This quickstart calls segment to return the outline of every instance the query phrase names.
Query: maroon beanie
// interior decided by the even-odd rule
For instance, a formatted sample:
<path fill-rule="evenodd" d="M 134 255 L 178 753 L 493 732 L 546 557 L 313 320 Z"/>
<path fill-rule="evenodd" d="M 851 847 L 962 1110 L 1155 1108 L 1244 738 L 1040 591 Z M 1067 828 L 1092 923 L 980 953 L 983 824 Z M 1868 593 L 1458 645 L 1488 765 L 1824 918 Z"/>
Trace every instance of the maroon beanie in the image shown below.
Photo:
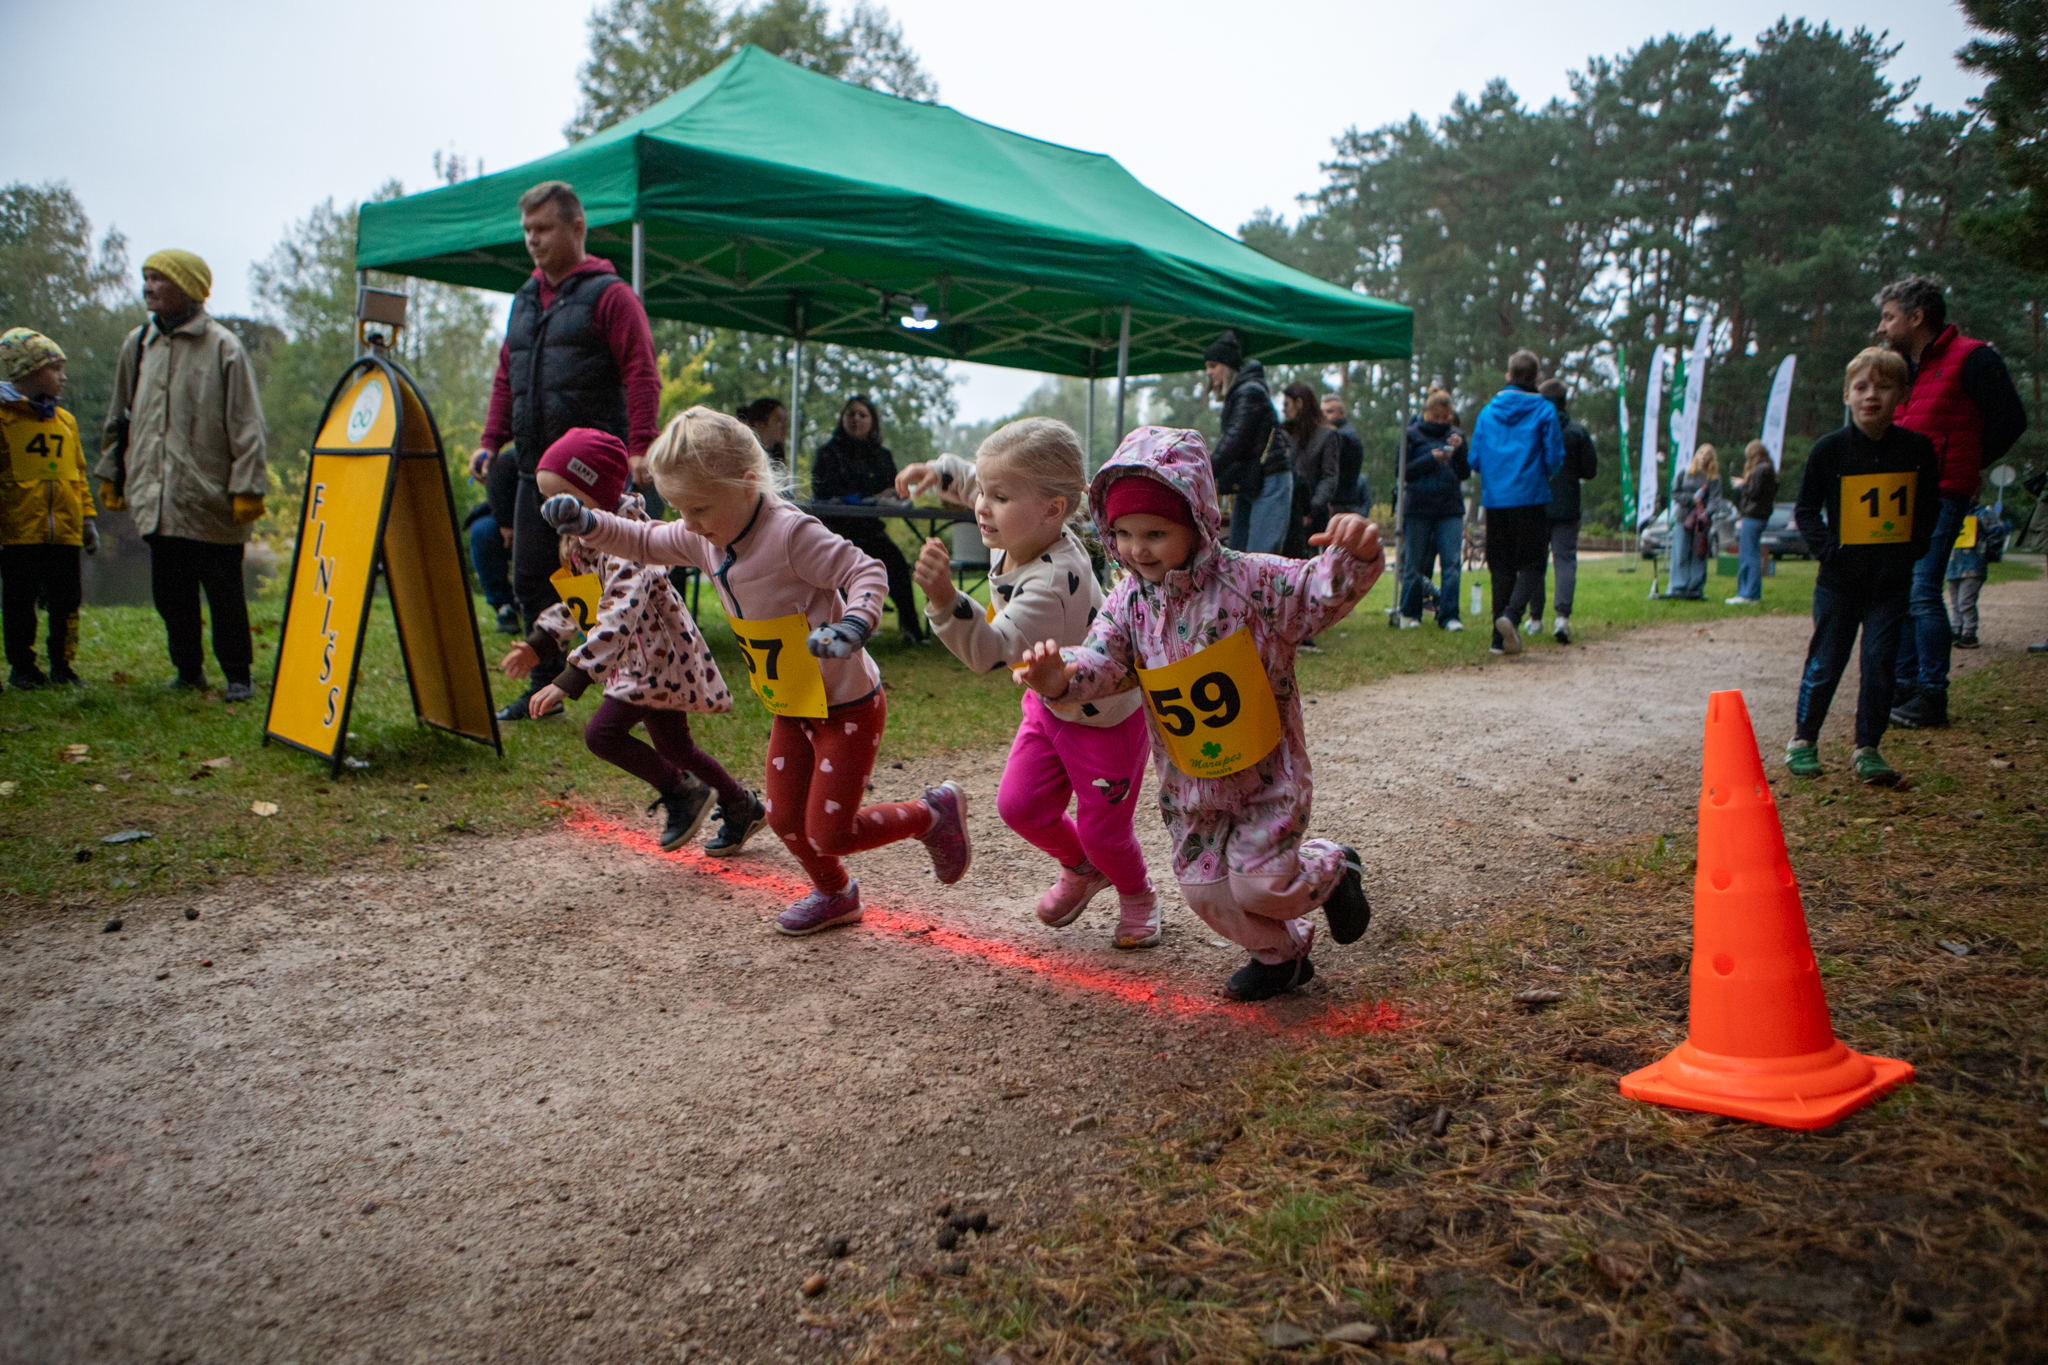
<path fill-rule="evenodd" d="M 588 428 L 572 428 L 552 444 L 540 459 L 536 472 L 554 472 L 586 494 L 599 509 L 608 512 L 615 508 L 628 482 L 628 465 L 626 447 L 618 438 L 606 432 Z"/>
<path fill-rule="evenodd" d="M 1121 517 L 1137 514 L 1150 514 L 1195 530 L 1195 521 L 1188 502 L 1165 483 L 1147 475 L 1134 473 L 1113 481 L 1104 494 L 1105 514 L 1112 528 Z"/>

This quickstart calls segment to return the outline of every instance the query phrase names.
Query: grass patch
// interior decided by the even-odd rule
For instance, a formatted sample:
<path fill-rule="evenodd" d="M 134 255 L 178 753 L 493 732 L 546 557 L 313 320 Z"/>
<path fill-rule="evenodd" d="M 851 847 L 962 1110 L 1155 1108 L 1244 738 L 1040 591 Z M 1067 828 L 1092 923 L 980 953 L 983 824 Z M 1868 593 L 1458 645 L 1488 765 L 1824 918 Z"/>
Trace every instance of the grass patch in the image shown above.
<path fill-rule="evenodd" d="M 908 1274 L 886 1306 L 873 1302 L 859 1361 L 1165 1362 L 1360 1357 L 1323 1334 L 1346 1325 L 1386 1356 L 1461 1361 L 2004 1361 L 2042 1358 L 2048 1327 L 2048 959 L 2041 888 L 2048 861 L 2039 776 L 2048 712 L 2039 661 L 2005 659 L 1957 682 L 1954 730 L 1895 734 L 1886 747 L 1921 784 L 1904 793 L 1859 787 L 1841 771 L 1800 787 L 1773 768 L 1814 945 L 1826 968 L 1834 1028 L 1853 1048 L 1913 1060 L 1916 1081 L 1831 1129 L 1803 1134 L 1625 1101 L 1615 1079 L 1669 1050 L 1687 1031 L 1691 835 L 1586 855 L 1540 904 L 1500 916 L 1483 936 L 1456 944 L 1391 943 L 1376 970 L 1411 1022 L 1399 1031 L 1284 1051 L 1213 1081 L 1149 1125 L 1124 1127 L 1129 1164 L 1122 1186 L 1043 1238 L 974 1266 L 965 1279 Z M 1561 1003 L 1533 1014 L 1511 1003 L 1517 990 L 1560 985 Z"/>

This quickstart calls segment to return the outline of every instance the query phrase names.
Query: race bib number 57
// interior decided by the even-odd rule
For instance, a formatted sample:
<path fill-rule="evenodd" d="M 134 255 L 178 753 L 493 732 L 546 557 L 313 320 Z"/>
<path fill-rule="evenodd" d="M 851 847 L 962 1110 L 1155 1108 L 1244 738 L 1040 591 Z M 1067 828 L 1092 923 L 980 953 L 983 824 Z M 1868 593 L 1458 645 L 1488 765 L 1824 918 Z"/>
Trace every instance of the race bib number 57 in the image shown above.
<path fill-rule="evenodd" d="M 808 718 L 824 718 L 828 711 L 826 688 L 817 658 L 809 653 L 806 642 L 811 627 L 803 614 L 795 614 L 754 622 L 729 617 L 729 622 L 745 660 L 749 682 L 768 710 L 775 715 Z"/>
<path fill-rule="evenodd" d="M 1911 542 L 1918 474 L 1909 471 L 1841 477 L 1840 484 L 1841 544 L 1846 545 L 1870 545 Z"/>
<path fill-rule="evenodd" d="M 1136 669 L 1141 687 L 1172 762 L 1189 775 L 1201 778 L 1223 778 L 1256 764 L 1280 742 L 1281 726 L 1275 697 L 1249 629 L 1243 629 L 1177 663 L 1156 669 Z"/>

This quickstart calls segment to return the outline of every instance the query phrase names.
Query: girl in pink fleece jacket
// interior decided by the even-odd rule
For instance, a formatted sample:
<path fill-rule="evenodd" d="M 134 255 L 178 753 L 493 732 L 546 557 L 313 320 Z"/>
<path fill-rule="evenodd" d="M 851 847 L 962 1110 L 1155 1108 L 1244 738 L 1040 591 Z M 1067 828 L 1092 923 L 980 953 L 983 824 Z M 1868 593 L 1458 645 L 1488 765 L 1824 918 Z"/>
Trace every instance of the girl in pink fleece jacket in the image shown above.
<path fill-rule="evenodd" d="M 878 669 L 863 647 L 877 622 L 887 581 L 881 565 L 779 496 L 769 462 L 750 429 L 728 415 L 695 406 L 672 420 L 648 452 L 655 485 L 682 520 L 658 525 L 595 512 L 571 496 L 549 498 L 541 512 L 550 524 L 601 551 L 644 563 L 693 565 L 710 577 L 747 661 L 750 682 L 774 716 L 762 812 L 816 888 L 777 918 L 779 931 L 798 937 L 861 919 L 859 888 L 845 870 L 842 857 L 909 837 L 924 841 L 941 883 L 957 882 L 971 863 L 963 791 L 951 782 L 927 790 L 922 800 L 860 806 L 886 722 L 886 704 Z"/>
<path fill-rule="evenodd" d="M 1111 553 L 1131 573 L 1113 589 L 1082 646 L 1062 650 L 1050 639 L 1029 649 L 1013 671 L 1018 681 L 1063 705 L 1094 702 L 1137 688 L 1148 703 L 1161 808 L 1174 842 L 1173 867 L 1186 902 L 1212 929 L 1251 951 L 1252 960 L 1228 980 L 1225 994 L 1246 1001 L 1267 999 L 1312 979 L 1310 914 L 1321 905 L 1338 943 L 1362 936 L 1371 918 L 1354 850 L 1325 840 L 1304 838 L 1311 811 L 1312 781 L 1294 666 L 1297 646 L 1346 616 L 1386 568 L 1376 528 L 1355 514 L 1339 514 L 1310 543 L 1325 548 L 1315 560 L 1299 561 L 1226 549 L 1207 449 L 1197 432 L 1146 426 L 1130 433 L 1091 483 L 1090 498 L 1096 524 L 1111 529 Z"/>

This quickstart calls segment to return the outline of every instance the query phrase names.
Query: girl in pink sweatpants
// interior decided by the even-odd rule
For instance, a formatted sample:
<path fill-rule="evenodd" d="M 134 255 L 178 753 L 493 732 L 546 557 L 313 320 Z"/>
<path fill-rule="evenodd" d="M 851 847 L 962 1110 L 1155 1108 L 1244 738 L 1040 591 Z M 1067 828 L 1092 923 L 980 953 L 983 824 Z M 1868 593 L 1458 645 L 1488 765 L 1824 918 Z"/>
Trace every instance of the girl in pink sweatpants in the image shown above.
<path fill-rule="evenodd" d="M 956 590 L 949 576 L 951 553 L 936 539 L 924 546 L 914 574 L 926 594 L 928 626 L 958 657 L 977 673 L 1007 667 L 1040 641 L 1079 645 L 1105 600 L 1086 549 L 1068 524 L 1084 502 L 1086 477 L 1081 443 L 1071 428 L 1054 419 L 1030 418 L 1004 426 L 983 442 L 973 463 L 948 454 L 899 474 L 899 493 L 934 491 L 945 500 L 974 508 L 978 532 L 993 553 L 989 578 L 992 612 Z M 1058 861 L 1060 874 L 1036 907 L 1039 920 L 1055 928 L 1073 923 L 1097 894 L 1113 885 L 1120 900 L 1114 947 L 1133 950 L 1157 944 L 1161 936 L 1159 907 L 1132 824 L 1150 744 L 1136 692 L 1073 705 L 1052 705 L 1026 690 L 1019 727 L 999 787 L 998 810 L 1008 827 Z"/>

